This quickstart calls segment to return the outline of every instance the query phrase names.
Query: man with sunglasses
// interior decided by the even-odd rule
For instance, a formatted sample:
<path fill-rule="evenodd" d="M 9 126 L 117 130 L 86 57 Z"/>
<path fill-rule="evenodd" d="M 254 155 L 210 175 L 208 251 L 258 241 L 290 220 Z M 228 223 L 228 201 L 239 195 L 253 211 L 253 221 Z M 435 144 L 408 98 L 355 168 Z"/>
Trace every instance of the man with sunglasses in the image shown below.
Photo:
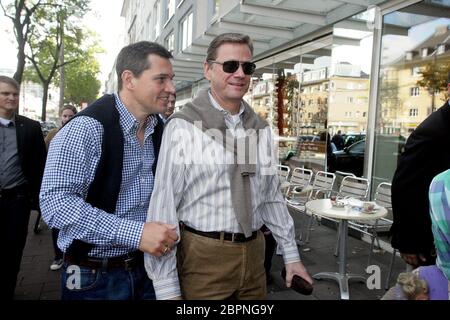
<path fill-rule="evenodd" d="M 155 187 L 149 207 L 147 220 L 179 224 L 181 242 L 159 259 L 146 254 L 145 262 L 147 273 L 154 283 L 157 299 L 262 299 L 266 298 L 266 280 L 264 266 L 264 237 L 260 229 L 264 223 L 271 229 L 282 251 L 287 272 L 286 283 L 289 288 L 295 273 L 312 284 L 312 280 L 301 262 L 294 238 L 294 226 L 279 188 L 279 181 L 275 170 L 263 170 L 271 166 L 262 160 L 264 153 L 251 148 L 265 146 L 270 155 L 272 150 L 271 130 L 267 123 L 258 117 L 243 98 L 248 89 L 255 65 L 252 61 L 253 45 L 249 37 L 241 34 L 228 33 L 217 36 L 210 44 L 204 64 L 204 75 L 210 82 L 210 88 L 200 90 L 195 98 L 169 119 L 163 137 L 155 182 Z"/>

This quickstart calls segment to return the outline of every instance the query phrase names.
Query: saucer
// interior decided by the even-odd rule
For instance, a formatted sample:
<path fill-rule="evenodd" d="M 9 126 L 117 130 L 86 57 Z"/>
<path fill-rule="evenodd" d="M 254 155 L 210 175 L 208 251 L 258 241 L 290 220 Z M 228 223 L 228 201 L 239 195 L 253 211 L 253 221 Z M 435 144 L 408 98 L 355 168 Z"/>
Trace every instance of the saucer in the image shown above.
<path fill-rule="evenodd" d="M 343 208 L 345 207 L 345 203 L 342 202 L 330 201 L 333 208 Z"/>
<path fill-rule="evenodd" d="M 367 210 L 367 211 L 362 209 L 361 212 L 367 214 L 371 214 L 376 212 L 377 210 L 378 212 L 378 208 L 375 208 L 371 210 Z"/>

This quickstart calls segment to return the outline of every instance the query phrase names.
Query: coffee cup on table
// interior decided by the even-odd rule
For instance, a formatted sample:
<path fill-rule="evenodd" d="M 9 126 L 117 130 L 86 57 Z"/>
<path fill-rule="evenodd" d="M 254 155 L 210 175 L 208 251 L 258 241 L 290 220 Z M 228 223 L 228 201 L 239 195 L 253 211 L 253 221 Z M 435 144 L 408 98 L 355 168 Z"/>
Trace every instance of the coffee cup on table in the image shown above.
<path fill-rule="evenodd" d="M 373 202 L 363 202 L 363 207 L 362 207 L 364 212 L 370 212 L 374 210 L 375 208 L 375 206 Z"/>

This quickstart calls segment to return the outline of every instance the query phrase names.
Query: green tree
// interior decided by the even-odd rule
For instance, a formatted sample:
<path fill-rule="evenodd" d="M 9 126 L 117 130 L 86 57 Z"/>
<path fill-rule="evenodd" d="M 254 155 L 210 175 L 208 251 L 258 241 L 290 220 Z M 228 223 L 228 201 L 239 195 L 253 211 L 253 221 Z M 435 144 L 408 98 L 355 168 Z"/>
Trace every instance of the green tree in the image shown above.
<path fill-rule="evenodd" d="M 101 86 L 101 82 L 97 78 L 100 72 L 100 66 L 95 56 L 95 55 L 104 51 L 99 46 L 94 34 L 92 33 L 87 37 L 85 38 L 84 45 L 88 49 L 83 49 L 81 53 L 82 59 L 78 59 L 76 63 L 69 64 L 65 69 L 64 94 L 64 103 L 69 103 L 78 106 L 85 102 L 89 103 L 93 101 L 97 98 Z M 59 81 L 59 75 L 54 80 Z M 86 45 L 88 41 L 90 44 Z"/>
<path fill-rule="evenodd" d="M 32 17 L 37 9 L 46 5 L 46 2 L 41 0 L 37 1 L 16 0 L 12 3 L 4 4 L 8 1 L 0 0 L 0 5 L 5 16 L 10 19 L 13 24 L 14 32 L 18 47 L 17 58 L 17 64 L 16 71 L 13 78 L 21 84 L 26 62 L 26 58 L 25 54 L 26 46 L 30 32 L 30 25 L 32 25 Z"/>
<path fill-rule="evenodd" d="M 432 98 L 431 112 L 435 111 L 435 94 L 444 91 L 447 99 L 448 98 L 448 94 L 446 90 L 447 86 L 447 78 L 450 71 L 450 62 L 449 61 L 441 63 L 439 62 L 429 63 L 419 72 L 423 78 L 417 82 L 418 85 L 427 89 Z"/>
<path fill-rule="evenodd" d="M 48 0 L 46 8 L 38 7 L 33 16 L 33 22 L 30 26 L 28 41 L 29 53 L 25 55 L 31 63 L 32 67 L 26 68 L 25 77 L 29 80 L 41 83 L 43 88 L 43 94 L 41 118 L 45 122 L 49 87 L 61 67 L 82 60 L 83 51 L 81 46 L 84 36 L 80 26 L 82 16 L 88 9 L 89 0 Z M 64 43 L 64 56 L 62 60 L 60 54 Z"/>

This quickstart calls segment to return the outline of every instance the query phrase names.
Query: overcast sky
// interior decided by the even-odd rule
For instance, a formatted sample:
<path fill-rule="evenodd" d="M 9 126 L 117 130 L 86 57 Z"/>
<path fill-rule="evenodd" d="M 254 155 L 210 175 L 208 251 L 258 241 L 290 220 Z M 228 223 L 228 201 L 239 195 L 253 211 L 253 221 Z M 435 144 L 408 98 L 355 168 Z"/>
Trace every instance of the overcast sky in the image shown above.
<path fill-rule="evenodd" d="M 84 19 L 84 24 L 89 28 L 95 31 L 99 36 L 101 42 L 101 46 L 105 49 L 105 53 L 99 56 L 98 59 L 101 66 L 101 74 L 102 88 L 107 77 L 112 68 L 116 56 L 123 44 L 124 22 L 120 16 L 123 0 L 91 0 L 91 6 L 92 10 Z M 11 69 L 14 73 L 16 66 L 17 47 L 13 33 L 12 24 L 9 19 L 0 14 L 0 41 L 1 45 L 0 56 L 0 69 Z"/>

